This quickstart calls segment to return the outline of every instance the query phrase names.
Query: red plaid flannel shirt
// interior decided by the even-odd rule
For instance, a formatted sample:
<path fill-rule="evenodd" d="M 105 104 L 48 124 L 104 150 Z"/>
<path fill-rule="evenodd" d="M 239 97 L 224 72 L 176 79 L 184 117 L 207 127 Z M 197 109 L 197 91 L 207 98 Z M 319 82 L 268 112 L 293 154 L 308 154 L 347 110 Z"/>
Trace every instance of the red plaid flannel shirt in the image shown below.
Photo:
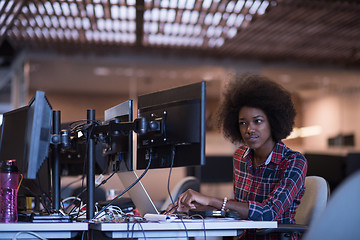
<path fill-rule="evenodd" d="M 305 178 L 307 170 L 307 163 L 305 157 L 300 153 L 287 148 L 283 142 L 279 142 L 275 146 L 271 154 L 271 158 L 269 164 L 263 164 L 255 168 L 252 166 L 253 151 L 246 146 L 242 146 L 237 149 L 235 153 L 233 162 L 234 166 L 234 196 L 236 201 L 249 203 L 249 212 L 248 219 L 260 221 L 278 221 L 278 223 L 295 223 L 294 219 L 296 210 L 305 191 Z"/>

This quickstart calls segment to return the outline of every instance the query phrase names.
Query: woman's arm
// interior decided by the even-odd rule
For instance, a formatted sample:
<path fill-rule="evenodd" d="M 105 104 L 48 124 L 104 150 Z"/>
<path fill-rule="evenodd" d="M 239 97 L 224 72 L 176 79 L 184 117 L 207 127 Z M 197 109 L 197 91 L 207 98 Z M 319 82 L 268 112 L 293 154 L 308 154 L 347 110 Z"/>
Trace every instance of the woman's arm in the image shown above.
<path fill-rule="evenodd" d="M 198 210 L 213 209 L 213 208 L 217 209 L 221 209 L 224 203 L 224 199 L 221 199 L 204 195 L 191 189 L 189 189 L 178 197 L 177 203 L 177 211 L 182 212 L 187 212 L 190 210 Z M 232 201 L 227 201 L 224 208 L 229 210 L 236 211 L 242 219 L 247 219 L 249 210 L 249 204 L 240 202 Z"/>

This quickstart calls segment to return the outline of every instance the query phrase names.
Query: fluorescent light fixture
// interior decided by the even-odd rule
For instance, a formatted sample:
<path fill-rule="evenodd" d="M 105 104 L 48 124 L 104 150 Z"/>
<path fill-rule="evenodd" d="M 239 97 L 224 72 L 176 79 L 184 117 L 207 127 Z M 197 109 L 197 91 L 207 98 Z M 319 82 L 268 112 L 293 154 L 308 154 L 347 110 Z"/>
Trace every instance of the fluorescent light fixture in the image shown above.
<path fill-rule="evenodd" d="M 124 6 L 121 6 L 119 9 L 119 17 L 122 19 L 126 19 L 127 17 L 127 12 L 128 8 Z"/>
<path fill-rule="evenodd" d="M 216 12 L 214 15 L 213 19 L 212 24 L 216 26 L 217 25 L 219 24 L 222 17 L 222 14 L 220 12 Z"/>
<path fill-rule="evenodd" d="M 170 22 L 174 22 L 176 18 L 176 11 L 174 9 L 170 9 L 169 11 L 168 9 L 167 21 Z"/>
<path fill-rule="evenodd" d="M 320 135 L 322 131 L 322 127 L 318 125 L 314 125 L 314 126 L 303 127 L 299 128 L 294 128 L 290 135 L 287 138 L 287 139 L 302 138 L 313 136 Z"/>
<path fill-rule="evenodd" d="M 242 9 L 245 3 L 245 1 L 241 0 L 240 2 L 239 0 L 235 6 L 234 11 L 235 13 L 239 13 Z"/>
<path fill-rule="evenodd" d="M 258 10 L 258 14 L 261 15 L 263 15 L 264 14 L 266 10 L 269 5 L 269 2 L 267 1 L 263 1 Z"/>
<path fill-rule="evenodd" d="M 45 8 L 47 12 L 47 14 L 52 15 L 53 14 L 53 10 L 52 6 L 50 2 L 46 1 L 44 4 Z"/>
<path fill-rule="evenodd" d="M 190 12 L 191 11 L 187 10 L 183 12 L 182 17 L 182 22 L 185 23 L 189 23 L 190 21 Z"/>
<path fill-rule="evenodd" d="M 205 18 L 204 23 L 207 25 L 211 25 L 212 24 L 213 14 L 212 13 L 208 13 Z"/>
<path fill-rule="evenodd" d="M 160 19 L 161 22 L 166 22 L 167 21 L 167 17 L 168 13 L 167 14 L 168 10 L 166 9 L 161 9 L 160 12 L 160 17 L 159 15 Z"/>
<path fill-rule="evenodd" d="M 191 14 L 190 23 L 194 24 L 197 23 L 199 16 L 199 12 L 195 11 L 194 10 Z"/>
<path fill-rule="evenodd" d="M 240 27 L 243 22 L 245 17 L 243 16 L 245 15 L 239 14 L 237 17 L 237 18 L 234 25 L 237 27 Z"/>
<path fill-rule="evenodd" d="M 111 5 L 110 12 L 110 13 L 113 19 L 118 19 L 119 17 L 119 7 L 115 5 L 113 5 L 112 7 Z"/>
<path fill-rule="evenodd" d="M 245 2 L 245 6 L 244 7 L 248 9 L 251 8 L 252 4 L 253 6 L 253 1 L 252 0 L 248 0 Z"/>
<path fill-rule="evenodd" d="M 78 11 L 77 5 L 75 3 L 71 3 L 70 6 L 70 12 L 72 16 L 77 16 L 79 14 Z"/>
<path fill-rule="evenodd" d="M 179 0 L 170 0 L 169 7 L 174 9 L 177 8 L 177 1 Z M 166 2 L 165 0 L 164 2 Z"/>
<path fill-rule="evenodd" d="M 256 0 L 249 10 L 249 13 L 253 15 L 256 14 L 257 11 L 261 3 L 261 1 L 257 0 Z"/>
<path fill-rule="evenodd" d="M 93 16 L 94 12 L 94 8 L 92 4 L 87 4 L 86 7 L 86 11 L 88 16 L 91 17 Z M 55 6 L 55 3 L 54 4 Z"/>
<path fill-rule="evenodd" d="M 75 23 L 74 24 L 74 19 L 72 17 L 68 17 L 67 20 L 68 27 L 71 29 L 74 29 Z"/>
<path fill-rule="evenodd" d="M 128 19 L 133 20 L 137 19 L 136 18 L 136 8 L 134 7 L 129 7 L 128 10 Z"/>
<path fill-rule="evenodd" d="M 235 13 L 232 13 L 228 18 L 226 24 L 227 25 L 230 27 L 232 27 L 234 24 L 236 20 L 237 16 Z"/>
<path fill-rule="evenodd" d="M 203 3 L 202 7 L 205 9 L 209 9 L 212 3 L 212 0 L 204 0 Z"/>
<path fill-rule="evenodd" d="M 214 35 L 215 29 L 215 27 L 213 26 L 209 26 L 208 30 L 207 31 L 206 36 L 210 38 Z M 210 43 L 209 45 L 211 45 Z"/>
<path fill-rule="evenodd" d="M 178 8 L 180 9 L 184 9 L 186 5 L 186 0 L 178 0 Z"/>
<path fill-rule="evenodd" d="M 159 14 L 160 16 L 159 9 L 158 8 L 154 8 L 151 12 L 151 20 L 154 21 L 158 21 L 159 19 Z"/>
<path fill-rule="evenodd" d="M 193 9 L 195 5 L 195 0 L 187 0 L 186 4 L 186 8 L 189 9 Z"/>
<path fill-rule="evenodd" d="M 83 18 L 82 21 L 83 28 L 87 30 L 90 29 L 90 25 L 91 27 L 90 22 L 88 18 Z"/>
<path fill-rule="evenodd" d="M 59 16 L 59 21 L 61 28 L 65 29 L 66 27 L 67 29 L 67 24 L 65 18 L 66 17 L 61 16 L 60 18 Z"/>
<path fill-rule="evenodd" d="M 57 1 L 53 2 L 53 8 L 55 12 L 56 15 L 60 16 L 62 13 L 62 12 L 59 2 L 55 2 Z"/>
<path fill-rule="evenodd" d="M 70 10 L 69 6 L 67 2 L 62 2 L 61 5 L 63 12 L 65 16 L 69 16 L 70 14 Z"/>
<path fill-rule="evenodd" d="M 44 15 L 45 13 L 45 9 L 43 5 L 40 4 L 36 7 L 38 7 L 38 12 L 39 14 Z"/>
<path fill-rule="evenodd" d="M 110 70 L 108 68 L 104 67 L 98 67 L 94 68 L 94 72 L 93 70 L 94 75 L 101 76 L 106 76 L 110 75 Z"/>
<path fill-rule="evenodd" d="M 35 3 L 30 2 L 29 5 L 29 9 L 32 14 L 36 14 L 37 13 L 37 9 L 34 4 Z"/>
<path fill-rule="evenodd" d="M 96 6 L 95 4 L 95 16 L 98 18 L 103 18 L 104 16 L 104 10 L 102 6 L 102 5 L 97 4 Z"/>

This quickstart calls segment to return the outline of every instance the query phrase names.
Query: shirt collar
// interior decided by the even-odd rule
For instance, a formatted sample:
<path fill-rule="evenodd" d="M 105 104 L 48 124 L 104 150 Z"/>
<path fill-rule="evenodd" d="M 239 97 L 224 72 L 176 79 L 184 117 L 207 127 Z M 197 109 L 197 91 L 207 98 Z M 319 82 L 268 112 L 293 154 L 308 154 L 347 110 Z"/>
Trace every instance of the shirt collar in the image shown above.
<path fill-rule="evenodd" d="M 268 156 L 264 164 L 265 165 L 267 165 L 271 162 L 274 151 L 274 148 Z M 247 148 L 246 153 L 245 151 L 244 157 L 247 157 L 249 153 L 253 150 L 251 148 Z M 274 160 L 274 162 L 278 162 L 276 161 Z"/>

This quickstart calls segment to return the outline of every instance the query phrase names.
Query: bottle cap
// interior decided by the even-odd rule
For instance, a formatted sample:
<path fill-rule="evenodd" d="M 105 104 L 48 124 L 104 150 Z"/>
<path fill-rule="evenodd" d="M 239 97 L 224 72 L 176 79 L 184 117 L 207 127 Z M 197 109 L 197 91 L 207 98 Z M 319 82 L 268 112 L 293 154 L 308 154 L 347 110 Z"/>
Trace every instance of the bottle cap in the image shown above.
<path fill-rule="evenodd" d="M 0 171 L 3 172 L 18 172 L 18 169 L 17 164 L 15 159 L 10 159 L 12 160 L 6 160 L 1 162 L 1 164 Z"/>

